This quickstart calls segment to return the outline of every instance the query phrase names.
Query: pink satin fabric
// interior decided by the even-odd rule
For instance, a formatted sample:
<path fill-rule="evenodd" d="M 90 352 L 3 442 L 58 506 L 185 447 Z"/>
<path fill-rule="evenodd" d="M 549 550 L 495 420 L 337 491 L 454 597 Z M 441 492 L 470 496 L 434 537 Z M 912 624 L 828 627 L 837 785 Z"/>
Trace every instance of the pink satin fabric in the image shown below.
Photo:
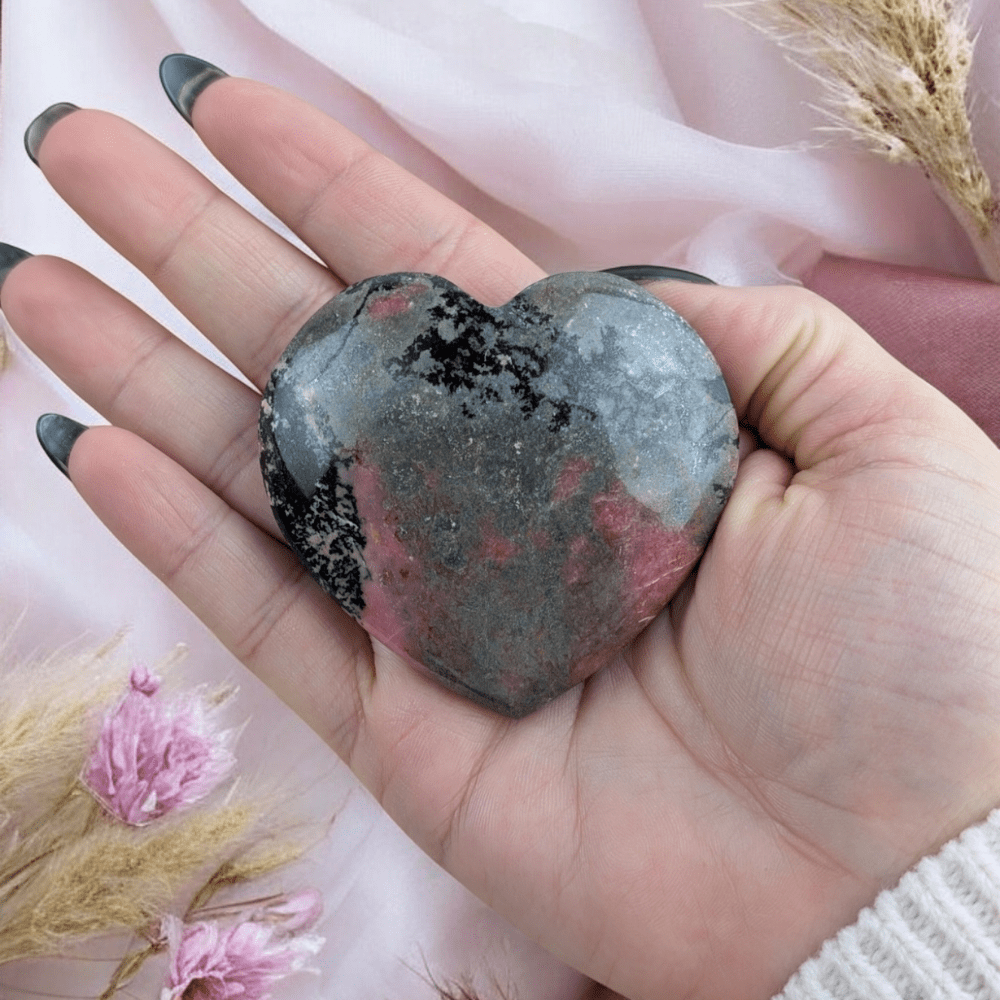
<path fill-rule="evenodd" d="M 805 277 L 804 284 L 843 310 L 904 364 L 957 403 L 1000 446 L 1000 287 L 991 283 L 955 277 L 923 269 L 869 262 L 828 255 Z"/>

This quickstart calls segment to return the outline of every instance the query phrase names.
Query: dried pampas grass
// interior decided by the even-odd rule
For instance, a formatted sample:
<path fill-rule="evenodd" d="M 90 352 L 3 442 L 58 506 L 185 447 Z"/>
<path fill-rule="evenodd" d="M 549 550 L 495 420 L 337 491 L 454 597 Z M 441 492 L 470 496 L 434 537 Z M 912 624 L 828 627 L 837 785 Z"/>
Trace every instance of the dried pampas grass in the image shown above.
<path fill-rule="evenodd" d="M 138 931 L 156 922 L 182 892 L 188 889 L 214 859 L 242 844 L 261 817 L 262 808 L 240 803 L 188 814 L 143 830 L 101 823 L 79 838 L 68 839 L 40 865 L 34 878 L 9 899 L 0 912 L 0 963 L 26 957 L 57 954 L 88 938 L 124 931 Z"/>
<path fill-rule="evenodd" d="M 861 141 L 873 152 L 889 160 L 918 164 L 971 238 L 986 274 L 994 281 L 1000 281 L 1000 248 L 997 241 L 998 203 L 973 143 L 967 93 L 974 43 L 968 34 L 967 3 L 948 0 L 744 0 L 722 5 L 724 9 L 761 30 L 789 51 L 793 61 L 821 83 L 826 94 L 826 112 L 838 128 Z"/>
<path fill-rule="evenodd" d="M 184 913 L 184 920 L 203 918 L 209 905 L 217 893 L 239 887 L 277 871 L 302 857 L 307 845 L 300 842 L 280 840 L 271 833 L 267 836 L 270 842 L 264 847 L 246 836 L 248 828 L 259 823 L 261 819 L 260 810 L 255 815 L 240 807 L 234 807 L 233 814 L 217 818 L 224 820 L 217 829 L 209 829 L 207 833 L 223 834 L 218 839 L 218 848 L 226 841 L 231 848 L 233 841 L 243 842 L 243 847 L 231 851 L 193 894 Z M 134 977 L 145 961 L 162 949 L 162 942 L 153 935 L 149 943 L 125 955 L 112 976 L 106 990 L 96 1000 L 108 1000 Z M 247 904 L 238 902 L 219 908 L 239 913 Z M 163 911 L 169 903 L 170 896 L 159 912 Z M 190 825 L 187 832 L 197 833 Z M 182 848 L 181 855 L 187 855 L 186 849 Z M 201 857 L 205 856 L 204 848 Z"/>
<path fill-rule="evenodd" d="M 460 984 L 452 985 L 436 985 L 440 1000 L 487 1000 L 472 988 L 472 986 Z"/>
<path fill-rule="evenodd" d="M 80 763 L 91 745 L 105 707 L 118 695 L 128 675 L 129 666 L 121 652 L 121 637 L 117 637 L 94 650 L 53 656 L 36 663 L 22 664 L 2 671 L 3 682 L 0 686 L 0 808 L 4 809 L 0 822 L 15 814 L 22 830 L 33 824 L 39 814 L 46 814 L 75 784 Z M 0 839 L 6 830 L 0 826 Z"/>

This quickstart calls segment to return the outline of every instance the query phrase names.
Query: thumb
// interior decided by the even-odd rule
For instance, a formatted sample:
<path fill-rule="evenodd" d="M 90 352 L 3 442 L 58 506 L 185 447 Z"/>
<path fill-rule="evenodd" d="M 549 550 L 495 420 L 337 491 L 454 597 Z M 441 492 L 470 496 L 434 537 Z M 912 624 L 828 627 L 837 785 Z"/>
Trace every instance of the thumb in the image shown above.
<path fill-rule="evenodd" d="M 838 474 L 874 459 L 911 458 L 919 440 L 949 438 L 992 453 L 996 449 L 978 426 L 942 394 L 904 367 L 838 308 L 807 290 L 795 287 L 730 288 L 665 281 L 646 288 L 685 317 L 708 344 L 722 369 L 741 423 L 755 429 L 762 442 L 791 461 L 800 472 L 837 459 Z"/>

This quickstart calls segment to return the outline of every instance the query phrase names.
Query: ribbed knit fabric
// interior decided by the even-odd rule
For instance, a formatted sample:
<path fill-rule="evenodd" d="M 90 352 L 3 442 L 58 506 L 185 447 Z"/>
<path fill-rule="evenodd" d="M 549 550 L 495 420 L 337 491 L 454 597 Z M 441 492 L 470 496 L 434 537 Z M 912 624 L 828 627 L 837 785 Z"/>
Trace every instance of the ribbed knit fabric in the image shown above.
<path fill-rule="evenodd" d="M 892 889 L 880 893 L 872 907 L 861 912 L 857 922 L 826 942 L 817 956 L 803 964 L 775 1000 L 1000 1000 L 1000 809 L 944 846 L 937 856 L 925 858 Z"/>

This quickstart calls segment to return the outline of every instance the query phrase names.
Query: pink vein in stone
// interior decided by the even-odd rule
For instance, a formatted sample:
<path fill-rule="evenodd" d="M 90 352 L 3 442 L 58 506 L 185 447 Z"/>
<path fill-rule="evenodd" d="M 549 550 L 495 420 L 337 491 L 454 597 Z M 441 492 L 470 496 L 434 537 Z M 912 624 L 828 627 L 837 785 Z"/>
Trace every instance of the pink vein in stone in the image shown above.
<path fill-rule="evenodd" d="M 375 320 L 385 319 L 399 314 L 409 309 L 416 294 L 422 293 L 427 290 L 419 285 L 416 292 L 412 287 L 394 290 L 386 294 L 372 296 L 367 305 L 365 311 L 369 318 Z"/>
<path fill-rule="evenodd" d="M 521 546 L 497 531 L 495 524 L 492 519 L 479 519 L 478 526 L 481 541 L 480 546 L 472 555 L 473 559 L 480 562 L 490 562 L 502 567 L 522 552 Z"/>
<path fill-rule="evenodd" d="M 693 536 L 697 527 L 690 525 L 674 529 L 665 526 L 659 516 L 632 496 L 619 480 L 611 491 L 596 495 L 591 503 L 594 528 L 616 550 L 626 571 L 623 583 L 623 606 L 630 606 L 636 631 L 662 609 L 682 583 L 701 551 Z"/>
<path fill-rule="evenodd" d="M 392 594 L 399 589 L 409 589 L 422 570 L 397 536 L 398 518 L 387 506 L 378 468 L 364 464 L 364 456 L 360 446 L 356 451 L 350 474 L 358 511 L 367 540 L 364 556 L 372 581 L 363 588 L 365 607 L 360 619 L 365 629 L 382 642 L 399 652 L 411 628 L 392 602 Z"/>

